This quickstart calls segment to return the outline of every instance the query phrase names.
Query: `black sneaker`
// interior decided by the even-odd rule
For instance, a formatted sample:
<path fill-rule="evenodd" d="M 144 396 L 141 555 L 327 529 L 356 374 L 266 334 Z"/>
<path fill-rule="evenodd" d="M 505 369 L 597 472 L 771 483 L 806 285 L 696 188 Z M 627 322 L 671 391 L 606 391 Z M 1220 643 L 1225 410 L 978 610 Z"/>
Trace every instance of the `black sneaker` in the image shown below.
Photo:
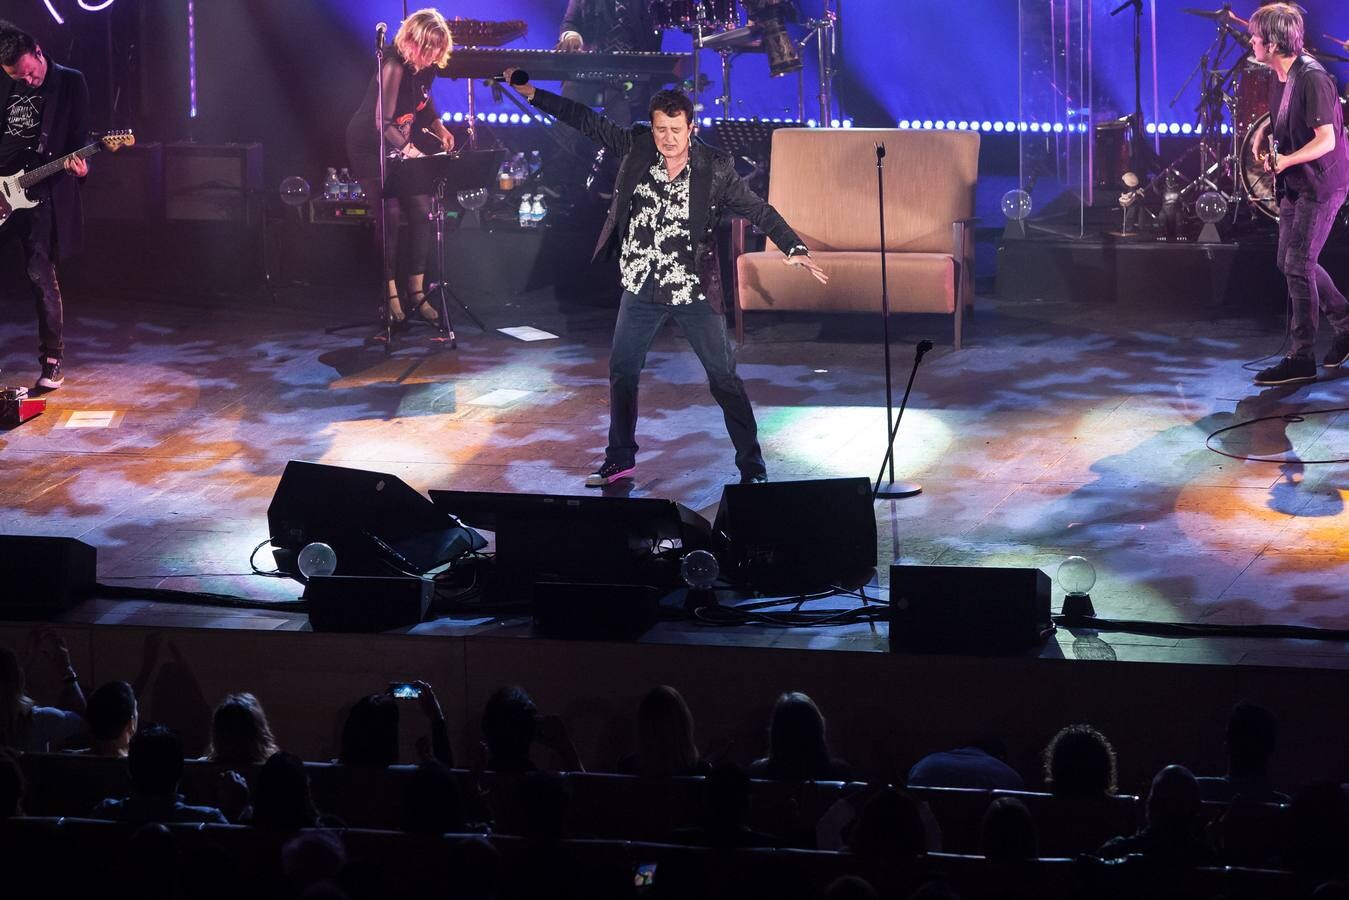
<path fill-rule="evenodd" d="M 587 476 L 585 483 L 586 487 L 602 487 L 629 476 L 635 471 L 635 463 L 623 464 L 606 460 L 596 471 Z"/>
<path fill-rule="evenodd" d="M 63 384 L 64 378 L 61 368 L 61 360 L 48 357 L 41 361 L 42 372 L 36 383 L 37 387 L 49 390 L 55 390 Z"/>
<path fill-rule="evenodd" d="M 1269 386 L 1314 381 L 1317 377 L 1317 368 L 1313 359 L 1302 357 L 1286 357 L 1276 365 L 1265 369 L 1258 373 L 1254 379 L 1253 384 Z"/>
<path fill-rule="evenodd" d="M 766 473 L 762 472 L 748 474 L 743 474 L 740 480 L 740 484 L 756 484 L 767 483 L 769 479 Z"/>
<path fill-rule="evenodd" d="M 1329 368 L 1337 368 L 1349 361 L 1349 333 L 1336 335 L 1323 359 L 1322 366 Z"/>

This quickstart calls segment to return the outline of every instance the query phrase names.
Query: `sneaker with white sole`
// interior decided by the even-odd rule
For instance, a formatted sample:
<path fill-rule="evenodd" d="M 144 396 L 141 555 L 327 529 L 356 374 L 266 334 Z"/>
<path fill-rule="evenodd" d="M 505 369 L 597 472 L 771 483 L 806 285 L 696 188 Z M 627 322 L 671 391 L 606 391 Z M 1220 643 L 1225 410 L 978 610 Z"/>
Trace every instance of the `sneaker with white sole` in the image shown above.
<path fill-rule="evenodd" d="M 41 361 L 42 371 L 36 383 L 37 387 L 49 390 L 55 390 L 63 384 L 64 378 L 61 367 L 61 360 L 48 357 Z"/>
<path fill-rule="evenodd" d="M 635 471 L 635 463 L 623 464 L 606 460 L 596 471 L 587 476 L 584 484 L 588 487 L 602 487 L 629 476 Z"/>
<path fill-rule="evenodd" d="M 1349 333 L 1336 335 L 1323 359 L 1322 365 L 1327 368 L 1337 368 L 1349 361 Z"/>

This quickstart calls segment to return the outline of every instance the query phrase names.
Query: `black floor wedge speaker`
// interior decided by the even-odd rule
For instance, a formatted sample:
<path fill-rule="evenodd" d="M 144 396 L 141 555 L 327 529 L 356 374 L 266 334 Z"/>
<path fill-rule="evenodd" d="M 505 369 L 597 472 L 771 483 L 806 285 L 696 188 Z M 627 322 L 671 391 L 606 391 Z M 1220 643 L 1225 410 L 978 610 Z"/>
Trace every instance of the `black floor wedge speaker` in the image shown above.
<path fill-rule="evenodd" d="M 1054 629 L 1050 611 L 1050 578 L 1037 568 L 922 565 L 892 565 L 890 571 L 890 649 L 984 654 L 1015 653 L 1038 646 Z"/>
<path fill-rule="evenodd" d="M 712 528 L 724 574 L 735 584 L 765 592 L 804 593 L 827 589 L 835 585 L 854 588 L 869 581 L 875 568 L 877 534 L 870 482 L 864 477 L 726 485 Z"/>

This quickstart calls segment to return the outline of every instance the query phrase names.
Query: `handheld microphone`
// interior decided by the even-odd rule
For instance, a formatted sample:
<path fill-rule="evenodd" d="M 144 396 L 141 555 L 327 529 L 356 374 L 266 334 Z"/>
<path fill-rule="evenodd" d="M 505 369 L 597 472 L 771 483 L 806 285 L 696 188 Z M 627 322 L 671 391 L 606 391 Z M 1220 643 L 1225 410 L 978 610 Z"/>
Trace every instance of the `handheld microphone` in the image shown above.
<path fill-rule="evenodd" d="M 388 27 L 387 23 L 381 22 L 376 25 L 376 45 L 377 49 L 383 49 L 385 45 L 385 40 Z"/>
<path fill-rule="evenodd" d="M 530 79 L 528 73 L 520 68 L 511 73 L 509 80 L 509 84 L 516 87 L 526 85 Z M 506 83 L 508 79 L 503 75 L 497 75 L 492 77 L 492 81 L 498 83 Z"/>

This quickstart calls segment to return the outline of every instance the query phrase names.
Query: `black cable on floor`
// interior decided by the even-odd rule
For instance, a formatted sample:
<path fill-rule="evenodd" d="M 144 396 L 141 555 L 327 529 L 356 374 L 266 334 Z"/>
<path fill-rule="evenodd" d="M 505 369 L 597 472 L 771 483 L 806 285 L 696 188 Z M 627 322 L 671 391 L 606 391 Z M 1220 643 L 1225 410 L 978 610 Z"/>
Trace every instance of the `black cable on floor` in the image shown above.
<path fill-rule="evenodd" d="M 1232 454 L 1213 446 L 1212 442 L 1215 437 L 1228 432 L 1264 421 L 1281 420 L 1290 424 L 1302 422 L 1309 416 L 1330 414 L 1349 411 L 1349 407 L 1339 407 L 1304 411 L 1299 413 L 1276 414 L 1247 420 L 1216 430 L 1207 436 L 1205 444 L 1206 448 L 1225 457 L 1238 460 L 1274 463 L 1296 463 L 1304 465 L 1335 464 L 1349 462 L 1349 459 L 1339 458 L 1320 460 L 1308 460 L 1284 456 L 1276 457 L 1266 457 Z M 1285 453 L 1293 452 L 1291 449 Z"/>
<path fill-rule="evenodd" d="M 1064 627 L 1092 629 L 1098 631 L 1132 633 L 1176 638 L 1231 637 L 1312 640 L 1349 642 L 1349 630 L 1292 625 L 1270 624 L 1256 625 L 1176 623 L 1168 623 L 1137 620 L 1118 620 L 1093 617 L 1082 617 L 1069 620 L 1062 616 L 1054 616 L 1056 624 Z"/>
<path fill-rule="evenodd" d="M 261 601 L 217 593 L 184 591 L 162 588 L 144 588 L 108 585 L 100 582 L 95 585 L 96 596 L 109 599 L 131 599 L 196 606 L 218 606 L 240 609 L 275 610 L 294 612 L 307 611 L 308 605 L 304 600 Z"/>

